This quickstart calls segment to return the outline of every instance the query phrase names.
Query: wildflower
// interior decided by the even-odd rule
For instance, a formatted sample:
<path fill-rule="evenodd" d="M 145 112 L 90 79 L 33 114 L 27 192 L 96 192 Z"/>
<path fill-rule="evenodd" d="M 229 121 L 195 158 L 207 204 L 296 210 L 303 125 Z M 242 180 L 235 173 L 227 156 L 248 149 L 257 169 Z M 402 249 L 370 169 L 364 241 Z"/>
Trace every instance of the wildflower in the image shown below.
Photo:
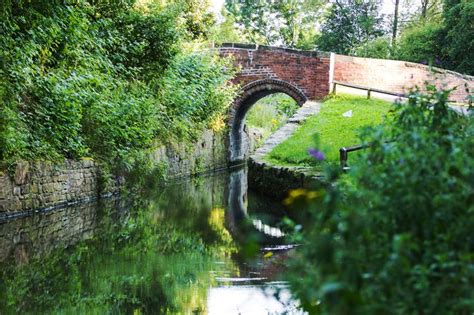
<path fill-rule="evenodd" d="M 283 204 L 287 206 L 292 204 L 298 201 L 308 202 L 315 199 L 319 198 L 323 195 L 323 191 L 311 191 L 301 188 L 296 189 L 290 190 L 288 197 L 284 199 Z"/>
<path fill-rule="evenodd" d="M 308 151 L 309 155 L 310 155 L 314 158 L 319 161 L 323 161 L 325 158 L 325 156 L 323 152 L 318 150 L 314 148 L 310 148 Z"/>

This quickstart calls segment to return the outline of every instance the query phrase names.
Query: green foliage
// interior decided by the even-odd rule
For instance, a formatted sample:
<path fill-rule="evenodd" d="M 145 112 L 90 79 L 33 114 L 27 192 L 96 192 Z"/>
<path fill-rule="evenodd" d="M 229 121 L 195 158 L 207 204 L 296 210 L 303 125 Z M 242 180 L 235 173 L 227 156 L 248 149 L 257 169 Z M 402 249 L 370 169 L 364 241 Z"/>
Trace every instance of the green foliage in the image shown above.
<path fill-rule="evenodd" d="M 318 199 L 305 209 L 311 218 L 305 221 L 302 234 L 297 237 L 304 242 L 297 259 L 293 260 L 293 274 L 292 287 L 306 309 L 315 314 L 471 314 L 474 310 L 474 298 L 472 287 L 474 280 L 474 240 L 472 232 L 474 228 L 473 212 L 474 128 L 472 116 L 462 116 L 451 110 L 447 104 L 449 91 L 437 91 L 430 87 L 428 95 L 413 91 L 406 105 L 395 105 L 393 118 L 384 124 L 366 131 L 363 141 L 372 145 L 346 176 L 341 176 L 336 168 L 328 171 L 328 183 L 312 194 Z"/>
<path fill-rule="evenodd" d="M 352 54 L 357 47 L 365 44 L 379 36 L 383 35 L 382 26 L 382 20 L 379 15 L 379 10 L 378 3 L 372 0 L 368 1 L 354 0 L 338 0 L 330 8 L 321 29 L 321 33 L 316 42 L 318 49 L 343 54 Z"/>
<path fill-rule="evenodd" d="M 474 75 L 474 2 L 467 0 L 445 0 L 444 12 L 445 28 L 446 36 L 443 44 L 450 62 L 449 67 L 454 70 L 463 73 Z"/>
<path fill-rule="evenodd" d="M 246 115 L 246 122 L 248 126 L 260 129 L 264 139 L 283 125 L 297 111 L 298 107 L 297 103 L 290 97 L 284 94 L 274 94 L 261 99 L 255 103 Z"/>
<path fill-rule="evenodd" d="M 88 3 L 95 8 L 93 9 L 102 16 L 112 17 L 123 12 L 131 9 L 136 1 L 137 0 L 89 0 Z"/>
<path fill-rule="evenodd" d="M 211 31 L 210 37 L 209 39 L 213 42 L 217 44 L 228 43 L 232 43 L 247 42 L 247 37 L 241 29 L 236 26 L 236 20 L 234 16 L 228 13 L 224 7 L 221 13 L 223 17 L 223 21 L 222 21 L 214 26 Z"/>
<path fill-rule="evenodd" d="M 191 39 L 201 39 L 199 38 L 207 39 L 209 38 L 211 29 L 215 24 L 215 18 L 213 14 L 209 10 L 209 0 L 178 0 L 172 2 L 175 7 L 181 14 L 182 19 L 184 19 L 185 28 L 187 32 Z"/>
<path fill-rule="evenodd" d="M 226 0 L 225 6 L 228 11 L 234 18 L 237 24 L 242 27 L 249 40 L 253 43 L 272 45 L 283 43 L 286 47 L 309 47 L 308 42 L 314 39 L 315 33 L 313 31 L 320 16 L 320 10 L 324 5 L 324 1 L 314 0 L 269 1 L 254 1 L 246 0 L 242 1 L 232 0 Z M 311 40 L 307 38 L 311 36 Z"/>
<path fill-rule="evenodd" d="M 440 9 L 441 5 L 435 1 L 432 6 L 427 8 L 426 16 L 417 19 L 401 32 L 398 44 L 394 49 L 394 57 L 398 59 L 428 64 L 453 70 L 459 72 L 474 75 L 474 57 L 473 53 L 474 41 L 474 26 L 472 22 L 474 18 L 474 6 L 472 1 L 458 0 L 444 1 L 444 5 L 442 8 L 442 14 L 437 14 Z"/>
<path fill-rule="evenodd" d="M 314 31 L 316 24 L 321 16 L 320 10 L 325 6 L 324 1 L 314 0 L 292 0 L 288 1 L 275 1 L 275 11 L 277 18 L 283 21 L 283 25 L 280 27 L 279 32 L 285 45 L 289 47 L 303 48 L 308 47 L 308 43 L 315 38 L 316 34 Z"/>
<path fill-rule="evenodd" d="M 388 59 L 391 55 L 391 51 L 390 42 L 389 38 L 385 37 L 378 37 L 357 48 L 356 49 L 354 54 L 357 56 L 369 58 Z"/>
<path fill-rule="evenodd" d="M 177 54 L 188 31 L 199 37 L 201 32 L 182 22 L 182 14 L 192 12 L 200 2 L 185 2 L 190 6 L 182 12 L 178 10 L 179 5 L 153 6 L 142 12 L 133 8 L 133 1 L 88 1 L 54 2 L 42 0 L 31 2 L 12 2 L 0 24 L 2 32 L 0 39 L 0 161 L 13 161 L 19 159 L 46 159 L 77 158 L 89 156 L 106 163 L 128 169 L 136 162 L 142 151 L 175 138 L 190 140 L 213 119 L 225 111 L 234 95 L 234 89 L 225 84 L 232 72 L 230 64 L 211 53 L 196 55 L 187 53 Z"/>
<path fill-rule="evenodd" d="M 396 52 L 398 59 L 415 62 L 440 66 L 445 64 L 443 53 L 444 45 L 443 40 L 444 32 L 442 24 L 435 22 L 429 22 L 422 25 L 416 25 L 405 30 L 401 35 L 398 43 Z"/>
<path fill-rule="evenodd" d="M 202 53 L 183 56 L 179 56 L 175 60 L 173 66 L 168 69 L 165 74 L 163 79 L 160 83 L 160 101 L 167 109 L 167 114 L 170 124 L 169 128 L 174 128 L 174 134 L 180 139 L 188 140 L 193 139 L 202 128 L 207 127 L 211 121 L 218 118 L 222 113 L 228 109 L 236 93 L 236 88 L 226 83 L 232 78 L 233 72 L 230 60 L 220 59 L 216 54 Z"/>
<path fill-rule="evenodd" d="M 258 0 L 259 1 L 245 0 L 243 1 L 225 0 L 225 6 L 228 12 L 233 15 L 238 25 L 242 26 L 247 36 L 251 43 L 264 44 L 268 45 L 276 40 L 278 33 L 275 29 L 270 20 L 270 15 L 268 3 L 266 1 Z"/>
<path fill-rule="evenodd" d="M 177 21 L 178 15 L 175 8 L 171 6 L 161 10 L 156 9 L 147 14 L 132 10 L 121 13 L 111 18 L 102 19 L 96 22 L 98 26 L 99 35 L 103 43 L 104 54 L 114 64 L 114 70 L 126 77 L 145 79 L 159 78 L 179 50 L 178 40 L 185 34 L 185 30 L 181 28 Z"/>
<path fill-rule="evenodd" d="M 308 118 L 295 132 L 292 136 L 275 147 L 267 156 L 268 161 L 274 164 L 316 166 L 319 170 L 323 164 L 338 164 L 339 158 L 339 148 L 346 146 L 350 146 L 360 144 L 358 137 L 358 133 L 363 127 L 380 124 L 384 115 L 388 112 L 390 105 L 388 102 L 374 99 L 368 100 L 362 97 L 349 96 L 345 95 L 336 95 L 324 101 L 320 113 L 313 117 Z M 319 134 L 319 149 L 325 151 L 325 161 L 321 162 L 317 161 L 308 154 L 308 149 L 314 146 L 314 137 Z M 343 113 L 352 110 L 352 117 L 342 117 Z"/>

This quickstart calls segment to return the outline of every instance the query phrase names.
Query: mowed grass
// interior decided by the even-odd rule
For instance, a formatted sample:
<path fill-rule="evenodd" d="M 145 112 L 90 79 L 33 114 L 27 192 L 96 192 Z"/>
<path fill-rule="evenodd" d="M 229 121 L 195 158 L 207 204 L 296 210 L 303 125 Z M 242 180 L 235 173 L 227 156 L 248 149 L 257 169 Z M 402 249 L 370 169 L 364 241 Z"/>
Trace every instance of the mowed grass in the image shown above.
<path fill-rule="evenodd" d="M 289 166 L 295 165 L 302 166 L 321 166 L 325 163 L 339 163 L 339 148 L 346 146 L 350 146 L 360 144 L 359 133 L 363 127 L 377 125 L 381 123 L 391 107 L 391 103 L 386 101 L 375 99 L 368 100 L 363 97 L 344 95 L 336 95 L 325 101 L 319 114 L 309 118 L 298 128 L 292 136 L 275 147 L 266 157 L 267 161 L 274 164 Z M 308 154 L 308 148 L 315 148 L 321 151 L 325 154 L 325 159 L 323 162 L 317 161 Z M 349 161 L 356 158 L 358 152 L 349 153 Z M 352 117 L 345 117 L 342 115 L 352 109 Z M 319 145 L 314 141 L 317 135 L 319 139 Z"/>

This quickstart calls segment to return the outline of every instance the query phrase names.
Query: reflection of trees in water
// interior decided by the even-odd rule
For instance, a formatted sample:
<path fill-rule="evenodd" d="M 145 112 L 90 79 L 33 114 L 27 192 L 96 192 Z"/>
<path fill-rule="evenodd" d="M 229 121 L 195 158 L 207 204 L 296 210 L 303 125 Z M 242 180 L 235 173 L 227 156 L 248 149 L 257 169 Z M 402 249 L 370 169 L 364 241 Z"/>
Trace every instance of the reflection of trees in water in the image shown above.
<path fill-rule="evenodd" d="M 164 188 L 151 193 L 148 197 L 132 200 L 126 212 L 121 211 L 121 218 L 117 220 L 117 209 L 113 207 L 96 209 L 100 224 L 95 228 L 93 237 L 80 241 L 74 247 L 54 249 L 49 255 L 30 259 L 29 263 L 21 266 L 6 262 L 1 270 L 0 297 L 2 301 L 8 301 L 0 306 L 0 313 L 35 312 L 49 312 L 56 310 L 71 312 L 93 312 L 132 313 L 136 311 L 155 313 L 205 311 L 207 290 L 212 281 L 209 272 L 213 266 L 213 256 L 234 250 L 232 239 L 224 227 L 224 212 L 222 204 L 218 204 L 222 199 L 214 194 L 224 187 L 216 180 L 206 179 L 197 184 L 185 183 Z"/>
<path fill-rule="evenodd" d="M 109 200 L 84 212 L 69 209 L 63 210 L 63 214 L 83 214 L 82 225 L 74 225 L 72 219 L 69 225 L 49 225 L 41 237 L 34 228 L 36 223 L 41 222 L 46 226 L 47 216 L 40 216 L 11 223 L 12 231 L 17 229 L 25 231 L 29 246 L 28 257 L 22 267 L 15 263 L 12 256 L 0 266 L 0 300 L 8 302 L 0 304 L 0 313 L 16 313 L 20 312 L 49 313 L 56 311 L 74 313 L 188 313 L 195 311 L 205 312 L 208 288 L 216 285 L 215 275 L 210 272 L 216 270 L 215 259 L 225 262 L 222 272 L 233 272 L 237 275 L 252 272 L 254 267 L 245 262 L 246 254 L 259 253 L 261 242 L 265 240 L 252 224 L 247 215 L 247 173 L 242 169 L 229 178 L 227 174 L 174 184 L 160 188 L 151 189 L 143 195 L 127 200 Z M 47 251 L 39 250 L 47 244 L 48 236 L 50 241 Z M 230 254 L 241 253 L 233 259 L 229 259 Z M 58 227 L 67 231 L 55 234 Z M 62 233 L 69 233 L 70 237 L 61 238 Z M 63 215 L 59 221 L 67 219 L 67 215 Z"/>

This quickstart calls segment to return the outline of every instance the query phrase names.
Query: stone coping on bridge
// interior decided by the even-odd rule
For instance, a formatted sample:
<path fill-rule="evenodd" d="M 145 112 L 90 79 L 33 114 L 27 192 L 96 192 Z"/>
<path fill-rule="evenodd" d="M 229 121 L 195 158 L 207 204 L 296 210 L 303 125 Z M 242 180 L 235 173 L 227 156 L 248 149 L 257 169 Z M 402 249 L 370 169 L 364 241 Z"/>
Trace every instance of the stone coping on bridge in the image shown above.
<path fill-rule="evenodd" d="M 330 53 L 328 52 L 312 50 L 302 50 L 290 48 L 273 46 L 261 45 L 255 44 L 233 43 L 223 43 L 215 47 L 219 48 L 223 48 L 221 49 L 230 48 L 238 49 L 257 50 L 277 51 L 282 52 L 302 55 L 310 57 L 323 57 L 330 58 Z"/>

